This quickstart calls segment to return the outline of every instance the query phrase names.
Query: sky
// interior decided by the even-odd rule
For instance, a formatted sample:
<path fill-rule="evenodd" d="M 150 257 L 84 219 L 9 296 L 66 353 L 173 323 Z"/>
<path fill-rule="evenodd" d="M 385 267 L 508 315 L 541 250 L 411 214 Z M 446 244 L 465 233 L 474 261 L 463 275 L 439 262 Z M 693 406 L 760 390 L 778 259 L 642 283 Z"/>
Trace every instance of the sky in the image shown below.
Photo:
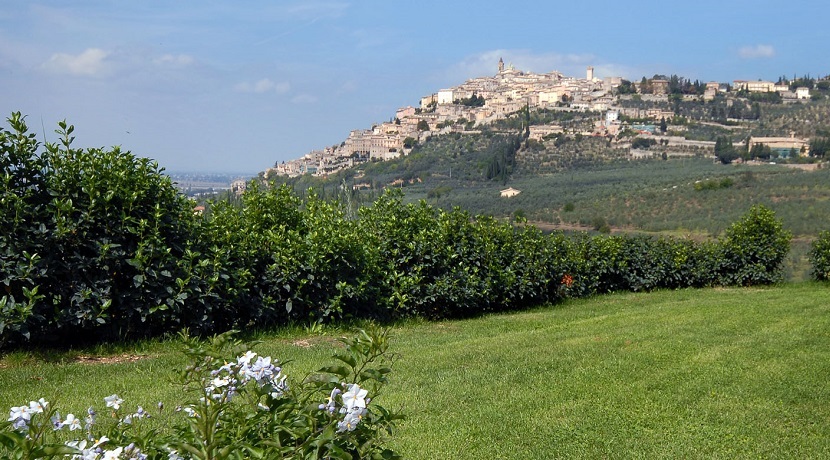
<path fill-rule="evenodd" d="M 779 76 L 823 76 L 830 73 L 830 3 L 800 0 L 699 0 L 694 2 L 642 1 L 453 1 L 287 0 L 214 1 L 210 0 L 66 1 L 4 0 L 0 15 L 0 107 L 3 122 L 13 112 L 23 112 L 31 130 L 50 143 L 57 140 L 54 130 L 62 119 L 75 126 L 76 148 L 119 146 L 141 157 L 151 157 L 169 172 L 257 173 L 280 162 L 344 141 L 350 131 L 393 119 L 397 107 L 418 106 L 420 98 L 474 77 L 495 75 L 499 58 L 521 70 L 539 73 L 558 71 L 584 78 L 586 66 L 594 66 L 596 77 L 619 76 L 632 80 L 664 73 L 704 81 L 777 80 Z"/>

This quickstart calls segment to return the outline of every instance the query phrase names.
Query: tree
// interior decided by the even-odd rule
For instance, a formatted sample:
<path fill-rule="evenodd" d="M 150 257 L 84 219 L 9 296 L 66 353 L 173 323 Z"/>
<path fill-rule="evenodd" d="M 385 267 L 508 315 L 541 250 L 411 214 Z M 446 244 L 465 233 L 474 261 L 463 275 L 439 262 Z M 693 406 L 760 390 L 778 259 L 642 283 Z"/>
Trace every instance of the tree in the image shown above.
<path fill-rule="evenodd" d="M 636 149 L 647 149 L 651 146 L 656 144 L 657 140 L 638 137 L 632 141 L 631 148 Z"/>
<path fill-rule="evenodd" d="M 528 219 L 527 218 L 526 213 L 523 209 L 519 208 L 514 211 L 513 216 L 513 221 L 517 223 L 526 223 Z"/>
<path fill-rule="evenodd" d="M 476 92 L 474 92 L 470 97 L 457 100 L 454 101 L 454 103 L 470 107 L 483 107 L 485 104 L 485 100 L 483 96 L 479 96 Z"/>
<path fill-rule="evenodd" d="M 750 119 L 757 120 L 761 118 L 761 111 L 760 104 L 757 102 L 752 103 Z"/>
<path fill-rule="evenodd" d="M 724 136 L 720 136 L 716 139 L 715 150 L 715 157 L 723 164 L 729 164 L 733 161 L 738 158 L 738 154 L 731 140 Z"/>
<path fill-rule="evenodd" d="M 651 94 L 652 92 L 652 88 L 651 83 L 647 80 L 645 76 L 641 79 L 639 90 L 640 94 Z"/>
<path fill-rule="evenodd" d="M 421 121 L 420 119 L 416 126 L 417 130 L 422 131 L 429 131 L 430 129 L 428 122 L 426 120 L 422 119 Z"/>
<path fill-rule="evenodd" d="M 619 94 L 636 94 L 636 89 L 632 82 L 628 80 L 622 79 L 620 84 L 617 89 Z"/>
<path fill-rule="evenodd" d="M 819 158 L 824 158 L 825 154 L 830 150 L 830 138 L 815 138 L 810 141 L 809 154 L 814 157 Z"/>
<path fill-rule="evenodd" d="M 680 110 L 681 104 L 683 100 L 683 96 L 680 94 L 670 94 L 668 97 L 668 101 L 671 103 L 673 112 L 677 115 L 680 115 Z"/>
<path fill-rule="evenodd" d="M 679 94 L 683 93 L 686 88 L 690 85 L 688 80 L 673 74 L 668 80 L 668 89 L 670 94 Z"/>
<path fill-rule="evenodd" d="M 729 108 L 729 115 L 728 113 L 729 118 L 738 119 L 743 118 L 743 114 L 744 104 L 737 101 Z"/>
<path fill-rule="evenodd" d="M 769 146 L 757 143 L 753 145 L 750 151 L 750 158 L 768 159 L 772 156 L 772 152 Z"/>
<path fill-rule="evenodd" d="M 667 131 L 667 124 L 665 118 L 666 117 L 662 117 L 659 125 L 661 133 L 665 134 Z"/>
<path fill-rule="evenodd" d="M 806 87 L 812 90 L 815 85 L 815 80 L 807 75 L 796 79 L 793 79 L 790 83 L 790 89 L 793 90 L 797 89 L 799 87 Z"/>

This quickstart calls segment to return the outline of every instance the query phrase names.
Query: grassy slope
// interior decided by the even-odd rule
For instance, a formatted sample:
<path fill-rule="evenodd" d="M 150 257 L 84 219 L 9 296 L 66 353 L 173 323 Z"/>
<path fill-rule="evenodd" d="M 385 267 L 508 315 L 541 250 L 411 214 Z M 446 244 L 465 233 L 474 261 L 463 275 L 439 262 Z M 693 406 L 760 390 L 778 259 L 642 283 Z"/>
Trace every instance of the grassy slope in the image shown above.
<path fill-rule="evenodd" d="M 425 325 L 399 339 L 406 350 L 413 339 L 422 349 L 417 360 L 407 359 L 400 374 L 424 375 L 420 380 L 401 382 L 401 397 L 415 412 L 400 436 L 400 446 L 415 458 L 532 458 L 561 457 L 584 458 L 655 458 L 818 457 L 830 453 L 828 406 L 822 402 L 830 395 L 825 376 L 830 375 L 827 292 L 810 284 L 765 290 L 744 289 L 623 294 L 570 303 L 564 307 L 449 324 Z"/>
<path fill-rule="evenodd" d="M 830 456 L 830 384 L 830 292 L 822 285 L 807 283 L 764 289 L 689 290 L 603 296 L 517 314 L 489 316 L 465 321 L 408 324 L 394 329 L 394 350 L 400 354 L 391 383 L 380 401 L 388 407 L 402 407 L 408 415 L 393 443 L 408 458 L 747 458 L 817 458 Z M 81 364 L 69 361 L 73 353 L 51 355 L 52 363 L 22 352 L 0 359 L 0 407 L 8 407 L 42 396 L 52 399 L 57 392 L 62 405 L 78 411 L 116 391 L 127 400 L 126 406 L 163 400 L 170 407 L 177 403 L 176 391 L 162 378 L 183 362 L 169 343 L 154 343 L 121 352 L 147 354 L 152 357 L 122 364 Z M 297 346 L 300 332 L 266 336 L 258 351 L 294 361 L 285 368 L 293 376 L 326 363 L 333 345 L 330 336 L 307 338 L 312 347 Z"/>

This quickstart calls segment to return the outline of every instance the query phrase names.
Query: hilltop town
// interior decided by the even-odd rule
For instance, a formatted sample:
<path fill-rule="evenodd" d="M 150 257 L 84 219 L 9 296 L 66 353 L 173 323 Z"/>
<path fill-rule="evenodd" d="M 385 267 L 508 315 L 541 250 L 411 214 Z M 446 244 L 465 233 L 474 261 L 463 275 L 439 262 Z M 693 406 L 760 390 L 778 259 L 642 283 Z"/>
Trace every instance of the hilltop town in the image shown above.
<path fill-rule="evenodd" d="M 527 126 L 527 138 L 540 141 L 567 132 L 584 136 L 604 137 L 630 150 L 632 156 L 642 155 L 638 148 L 656 142 L 648 139 L 638 144 L 632 135 L 650 136 L 660 127 L 661 144 L 678 152 L 714 153 L 716 141 L 692 139 L 682 134 L 686 127 L 677 122 L 680 104 L 692 101 L 702 103 L 725 99 L 726 104 L 714 107 L 702 117 L 727 123 L 737 120 L 757 120 L 760 116 L 759 102 L 798 103 L 824 96 L 816 92 L 818 88 L 828 90 L 830 79 L 820 79 L 816 90 L 799 85 L 799 80 L 760 81 L 735 80 L 731 83 L 689 81 L 675 76 L 631 82 L 618 76 L 597 78 L 592 67 L 587 67 L 585 78 L 568 77 L 557 71 L 541 74 L 518 70 L 499 59 L 495 76 L 473 78 L 458 86 L 441 90 L 421 98 L 419 107 L 406 106 L 398 109 L 390 121 L 376 124 L 369 129 L 353 130 L 341 144 L 310 152 L 298 159 L 281 162 L 265 171 L 265 177 L 275 175 L 293 177 L 305 174 L 324 176 L 365 162 L 390 160 L 406 155 L 419 143 L 436 134 L 456 133 L 475 133 L 483 127 L 525 110 L 547 110 L 591 114 L 590 123 L 568 128 L 556 123 Z M 784 156 L 793 151 L 805 153 L 810 140 L 791 131 L 772 137 L 757 137 L 743 141 L 743 146 L 749 150 L 755 145 L 764 145 Z M 725 98 L 727 94 L 748 97 L 748 102 L 737 104 Z"/>

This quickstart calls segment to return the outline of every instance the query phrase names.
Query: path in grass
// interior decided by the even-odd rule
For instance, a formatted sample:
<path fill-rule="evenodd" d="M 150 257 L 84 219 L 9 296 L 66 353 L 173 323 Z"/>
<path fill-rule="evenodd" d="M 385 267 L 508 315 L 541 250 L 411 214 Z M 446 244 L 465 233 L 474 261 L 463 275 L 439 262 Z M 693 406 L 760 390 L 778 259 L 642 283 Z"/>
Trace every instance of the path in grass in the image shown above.
<path fill-rule="evenodd" d="M 394 329 L 393 350 L 401 355 L 381 403 L 390 408 L 402 407 L 408 416 L 393 442 L 405 458 L 424 459 L 449 458 L 808 458 L 830 457 L 830 288 L 809 283 L 770 288 L 691 290 L 603 296 L 523 313 L 491 316 L 465 321 L 410 324 Z M 19 353 L 2 358 L 0 403 L 10 406 L 58 391 L 62 400 L 88 404 L 83 393 L 93 393 L 98 400 L 115 391 L 138 404 L 161 400 L 175 405 L 176 388 L 157 382 L 182 362 L 169 344 L 150 344 L 135 353 L 151 356 L 137 361 L 112 364 L 46 363 Z M 285 367 L 293 376 L 326 363 L 333 345 L 329 337 L 313 337 L 296 344 L 301 333 L 268 338 L 256 350 L 295 361 Z"/>

